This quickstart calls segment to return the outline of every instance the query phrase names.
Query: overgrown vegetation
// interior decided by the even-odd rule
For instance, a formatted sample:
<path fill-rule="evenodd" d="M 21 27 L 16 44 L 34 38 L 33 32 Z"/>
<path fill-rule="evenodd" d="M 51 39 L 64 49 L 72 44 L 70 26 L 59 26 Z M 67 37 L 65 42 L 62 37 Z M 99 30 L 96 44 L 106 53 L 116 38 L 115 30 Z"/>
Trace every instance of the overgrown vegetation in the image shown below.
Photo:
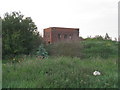
<path fill-rule="evenodd" d="M 85 58 L 98 57 L 104 58 L 117 57 L 118 55 L 118 42 L 114 41 L 110 41 L 104 40 L 100 41 L 96 40 L 86 40 L 88 41 L 83 41 L 82 44 L 84 47 L 84 51 L 83 49 L 84 56 Z"/>
<path fill-rule="evenodd" d="M 49 54 L 49 55 L 54 56 L 69 56 L 73 57 L 86 58 L 99 57 L 104 58 L 117 57 L 118 55 L 118 42 L 110 40 L 97 40 L 96 38 L 94 39 L 88 39 L 83 41 L 67 42 L 56 43 L 51 45 L 48 45 L 46 48 Z"/>
<path fill-rule="evenodd" d="M 25 57 L 24 60 L 18 63 L 9 63 L 3 64 L 3 88 L 115 88 L 119 87 L 117 85 L 118 76 L 117 71 L 117 66 L 116 60 L 118 60 L 113 58 L 103 59 L 99 58 L 89 59 L 85 59 L 66 57 L 50 57 L 42 60 L 38 58 L 34 57 Z M 99 76 L 94 76 L 93 73 L 96 70 L 100 71 L 101 75 Z"/>
<path fill-rule="evenodd" d="M 44 45 L 42 43 L 37 50 L 36 55 L 38 56 L 42 56 L 43 58 L 48 57 L 48 53 L 44 47 Z"/>
<path fill-rule="evenodd" d="M 82 51 L 83 47 L 78 40 L 76 43 L 76 41 L 72 41 L 70 42 L 62 42 L 53 44 L 46 46 L 46 49 L 50 56 L 64 56 L 77 57 L 82 57 L 83 52 L 82 54 L 81 49 Z"/>
<path fill-rule="evenodd" d="M 3 39 L 3 48 L 2 46 L 3 52 L 3 65 L 2 63 L 3 71 L 3 88 L 117 88 L 118 86 L 117 82 L 118 78 L 117 69 L 118 47 L 118 42 L 116 41 L 112 41 L 107 32 L 104 39 L 103 37 L 98 35 L 92 38 L 90 37 L 86 38 L 82 41 L 73 41 L 65 42 L 67 41 L 46 45 L 44 44 L 42 38 L 39 34 L 37 30 L 37 28 L 35 24 L 30 17 L 23 18 L 25 17 L 22 14 L 17 12 L 14 12 L 10 14 L 6 13 L 3 19 L 2 18 L 3 24 L 3 33 L 2 31 Z M 101 75 L 99 76 L 94 76 L 93 73 L 95 70 L 100 71 Z"/>
<path fill-rule="evenodd" d="M 40 36 L 38 30 L 37 32 L 37 28 L 35 24 L 30 17 L 24 17 L 24 15 L 23 15 L 19 12 L 13 12 L 11 13 L 6 13 L 3 19 L 2 20 L 2 49 L 3 59 L 9 59 L 17 55 L 25 54 L 27 55 L 32 53 L 30 52 L 32 52 L 38 48 L 38 47 L 42 42 L 42 37 Z"/>
<path fill-rule="evenodd" d="M 18 57 L 18 58 L 3 64 L 3 88 L 117 88 L 118 86 L 118 79 L 117 58 L 117 48 L 118 42 L 108 41 L 107 41 L 85 40 L 87 41 L 69 43 L 59 43 L 51 45 L 48 47 L 47 45 L 47 51 L 49 48 L 50 57 L 46 58 L 47 59 L 42 59 L 38 57 L 32 56 L 27 57 L 29 56 Z M 94 76 L 93 73 L 95 70 L 100 71 L 101 75 L 99 76 Z M 40 47 L 39 51 L 42 51 L 42 48 Z M 85 47 L 83 49 L 82 45 L 83 46 Z M 82 56 L 81 52 L 82 53 L 84 54 Z"/>

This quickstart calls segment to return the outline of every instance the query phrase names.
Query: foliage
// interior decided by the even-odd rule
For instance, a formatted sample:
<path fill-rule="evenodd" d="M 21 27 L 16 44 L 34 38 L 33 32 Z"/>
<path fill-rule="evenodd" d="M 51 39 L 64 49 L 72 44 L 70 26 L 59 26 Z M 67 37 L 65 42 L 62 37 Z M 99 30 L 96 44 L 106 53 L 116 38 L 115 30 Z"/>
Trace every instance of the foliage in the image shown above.
<path fill-rule="evenodd" d="M 14 58 L 8 62 L 4 62 L 3 67 L 3 88 L 117 88 L 118 86 L 118 77 L 117 60 L 118 46 L 118 42 L 110 40 L 86 39 L 86 40 L 78 42 L 63 42 L 47 45 L 45 47 L 42 45 L 39 46 L 37 53 L 38 56 L 43 56 L 47 55 L 47 51 L 51 57 L 43 59 L 32 56 L 22 56 Z M 98 76 L 94 76 L 93 73 L 95 71 L 100 71 L 101 74 Z"/>
<path fill-rule="evenodd" d="M 3 58 L 8 57 L 10 57 L 14 55 L 14 56 L 22 54 L 30 54 L 30 52 L 31 52 L 40 45 L 42 41 L 42 37 L 40 36 L 38 30 L 37 32 L 37 28 L 35 24 L 30 17 L 24 17 L 24 15 L 23 15 L 19 12 L 14 12 L 10 13 L 6 13 L 3 19 L 2 20 L 2 31 L 3 47 L 2 46 L 3 54 Z"/>
<path fill-rule="evenodd" d="M 106 33 L 106 35 L 104 37 L 100 35 L 97 35 L 93 37 L 89 36 L 90 37 L 85 38 L 85 40 L 103 40 L 101 41 L 106 40 L 112 41 L 111 37 L 107 34 L 109 33 Z"/>
<path fill-rule="evenodd" d="M 109 33 L 106 33 L 105 38 L 105 40 L 111 40 L 111 39 L 108 34 Z"/>
<path fill-rule="evenodd" d="M 88 37 L 84 40 L 106 40 L 100 35 L 96 35 L 96 36 L 92 38 L 93 37 Z"/>
<path fill-rule="evenodd" d="M 118 42 L 109 40 L 103 40 L 99 38 L 100 39 L 93 38 L 95 39 L 88 39 L 78 42 L 63 42 L 52 44 L 47 46 L 46 48 L 49 54 L 49 55 L 54 56 L 69 56 L 74 57 L 85 58 L 98 57 L 98 56 L 102 58 L 114 57 L 118 56 Z"/>
<path fill-rule="evenodd" d="M 34 57 L 29 58 L 26 57 L 24 61 L 23 62 L 15 63 L 7 63 L 2 65 L 3 67 L 3 77 L 2 81 L 3 81 L 2 87 L 5 88 L 117 88 L 118 82 L 118 72 L 117 65 L 116 60 L 118 60 L 114 58 L 102 59 L 97 57 L 97 58 L 82 59 L 78 58 L 64 57 L 50 57 L 43 60 L 39 60 L 38 58 Z M 101 75 L 99 76 L 94 76 L 93 73 L 95 70 L 100 71 Z"/>
<path fill-rule="evenodd" d="M 51 44 L 47 46 L 46 47 L 47 52 L 48 50 L 49 55 L 54 56 L 64 56 L 77 57 L 82 57 L 82 52 L 81 54 L 82 46 L 79 41 L 70 41 L 72 42 L 68 41 L 70 42 L 62 42 Z"/>
<path fill-rule="evenodd" d="M 85 58 L 95 57 L 99 57 L 97 56 L 104 58 L 112 57 L 116 56 L 114 57 L 118 56 L 118 42 L 114 41 L 107 41 L 101 40 L 103 41 L 96 40 L 98 41 L 94 40 L 88 40 L 84 41 L 81 43 L 84 47 L 83 52 L 81 53 L 83 53 Z"/>
<path fill-rule="evenodd" d="M 82 44 L 84 48 L 82 54 L 83 52 L 83 55 L 85 58 L 96 57 L 108 58 L 111 57 L 118 57 L 118 42 L 116 41 L 112 41 L 108 34 L 106 32 L 105 38 L 101 37 L 103 36 L 97 35 L 96 36 L 92 38 L 93 37 L 89 37 L 87 38 L 83 41 L 82 41 L 81 45 Z"/>
<path fill-rule="evenodd" d="M 48 57 L 48 53 L 44 47 L 42 43 L 37 50 L 36 55 L 37 53 L 37 57 L 38 56 Z"/>

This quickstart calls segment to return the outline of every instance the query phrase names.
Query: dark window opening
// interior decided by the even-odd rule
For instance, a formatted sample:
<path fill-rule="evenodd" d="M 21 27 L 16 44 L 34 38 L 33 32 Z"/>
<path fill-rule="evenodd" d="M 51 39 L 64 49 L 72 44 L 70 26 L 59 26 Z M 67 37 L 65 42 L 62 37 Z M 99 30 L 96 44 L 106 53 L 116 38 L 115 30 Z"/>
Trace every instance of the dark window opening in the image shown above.
<path fill-rule="evenodd" d="M 67 37 L 66 33 L 64 36 L 64 39 L 68 38 Z"/>
<path fill-rule="evenodd" d="M 58 39 L 61 39 L 61 34 L 58 34 Z"/>

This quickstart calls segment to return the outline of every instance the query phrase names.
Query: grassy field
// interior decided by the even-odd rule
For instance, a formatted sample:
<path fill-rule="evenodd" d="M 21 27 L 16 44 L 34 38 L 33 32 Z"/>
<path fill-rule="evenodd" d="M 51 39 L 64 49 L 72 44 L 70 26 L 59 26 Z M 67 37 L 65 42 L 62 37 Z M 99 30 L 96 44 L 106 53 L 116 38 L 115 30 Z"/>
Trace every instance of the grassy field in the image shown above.
<path fill-rule="evenodd" d="M 7 59 L 8 60 L 3 60 L 2 68 L 3 70 L 3 82 L 2 84 L 3 88 L 117 88 L 118 86 L 118 67 L 117 63 L 118 51 L 118 42 L 107 40 L 94 40 L 90 39 L 92 40 L 87 40 L 80 42 L 74 42 L 76 41 L 68 42 L 62 42 L 48 45 L 48 47 L 46 44 L 45 48 L 48 53 L 48 57 L 44 59 L 40 59 L 40 58 L 34 56 L 30 56 L 22 55 Z M 97 76 L 93 75 L 94 70 L 95 71 L 98 71 L 102 74 Z M 43 53 L 44 49 L 43 47 L 39 49 L 39 53 Z"/>
<path fill-rule="evenodd" d="M 2 66 L 3 70 L 3 88 L 117 88 L 118 73 L 117 72 L 117 62 L 116 64 L 117 58 L 110 58 L 106 59 L 98 58 L 82 59 L 74 57 L 75 58 L 62 56 L 60 57 L 49 57 L 45 59 L 41 59 L 34 57 L 25 57 L 19 62 L 15 63 L 7 62 L 3 62 Z M 101 75 L 97 76 L 94 76 L 93 73 L 95 70 L 100 71 Z"/>

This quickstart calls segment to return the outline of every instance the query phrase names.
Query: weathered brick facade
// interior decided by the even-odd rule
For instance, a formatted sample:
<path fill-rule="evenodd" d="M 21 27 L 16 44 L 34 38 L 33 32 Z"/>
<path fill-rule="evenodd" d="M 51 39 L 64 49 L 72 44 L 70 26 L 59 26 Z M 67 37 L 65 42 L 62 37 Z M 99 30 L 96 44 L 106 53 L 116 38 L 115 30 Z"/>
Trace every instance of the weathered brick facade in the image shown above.
<path fill-rule="evenodd" d="M 44 29 L 44 39 L 46 43 L 53 43 L 66 40 L 75 40 L 79 38 L 79 28 L 67 28 L 55 27 L 52 27 Z"/>

